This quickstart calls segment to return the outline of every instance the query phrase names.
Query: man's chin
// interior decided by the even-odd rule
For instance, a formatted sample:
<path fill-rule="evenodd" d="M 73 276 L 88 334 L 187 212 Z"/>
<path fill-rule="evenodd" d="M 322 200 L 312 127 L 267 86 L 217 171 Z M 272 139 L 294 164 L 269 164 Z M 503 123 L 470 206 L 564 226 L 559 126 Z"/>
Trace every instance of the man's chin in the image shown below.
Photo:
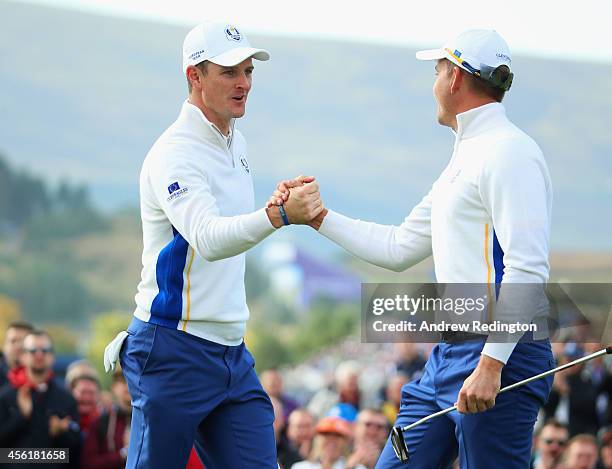
<path fill-rule="evenodd" d="M 245 114 L 245 107 L 242 107 L 242 109 L 238 109 L 233 112 L 233 118 L 240 118 L 244 116 Z"/>

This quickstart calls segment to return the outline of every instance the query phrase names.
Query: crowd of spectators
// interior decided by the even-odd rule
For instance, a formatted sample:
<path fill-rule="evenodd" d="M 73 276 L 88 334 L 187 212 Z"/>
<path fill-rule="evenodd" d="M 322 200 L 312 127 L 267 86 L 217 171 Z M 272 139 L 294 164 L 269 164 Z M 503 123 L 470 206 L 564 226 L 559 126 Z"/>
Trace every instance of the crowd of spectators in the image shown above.
<path fill-rule="evenodd" d="M 271 398 L 276 419 L 274 425 L 280 467 L 284 469 L 369 469 L 374 467 L 392 426 L 402 398 L 401 389 L 407 381 L 420 378 L 431 344 L 362 344 L 348 340 L 295 367 L 285 370 L 269 369 L 260 374 L 261 383 Z M 0 359 L 0 447 L 17 448 L 70 448 L 70 464 L 56 466 L 93 469 L 125 468 L 130 431 L 131 401 L 127 385 L 120 369 L 112 374 L 110 389 L 102 389 L 99 373 L 88 361 L 80 360 L 70 364 L 63 380 L 53 374 L 55 356 L 52 337 L 24 322 L 10 324 L 6 332 Z M 532 469 L 612 469 L 612 363 L 602 357 L 556 374 L 548 403 L 541 410 L 534 436 Z M 558 364 L 562 364 L 602 348 L 600 344 L 580 344 L 569 342 L 552 344 Z M 203 467 L 193 450 L 187 468 L 196 469 Z"/>

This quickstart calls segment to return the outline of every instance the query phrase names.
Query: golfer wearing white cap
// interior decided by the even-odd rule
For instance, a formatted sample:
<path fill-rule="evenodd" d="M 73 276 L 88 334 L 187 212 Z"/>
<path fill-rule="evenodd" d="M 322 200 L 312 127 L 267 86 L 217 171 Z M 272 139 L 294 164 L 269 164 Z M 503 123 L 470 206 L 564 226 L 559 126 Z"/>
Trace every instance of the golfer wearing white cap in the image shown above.
<path fill-rule="evenodd" d="M 285 224 L 309 222 L 322 210 L 316 183 L 305 184 L 293 204 L 253 211 L 254 196 L 245 140 L 233 123 L 245 113 L 246 101 L 252 85 L 253 59 L 268 60 L 269 54 L 266 50 L 252 48 L 242 31 L 226 23 L 205 23 L 188 32 L 183 45 L 183 70 L 188 81 L 189 97 L 183 104 L 178 118 L 153 145 L 143 164 L 140 179 L 141 214 L 143 226 L 142 279 L 138 287 L 134 317 L 127 331 L 120 333 L 105 351 L 105 366 L 111 369 L 119 356 L 132 398 L 133 410 L 127 468 L 158 469 L 184 468 L 194 443 L 206 469 L 253 468 L 277 468 L 273 425 L 273 408 L 253 369 L 254 360 L 242 341 L 249 312 L 244 294 L 245 251 Z"/>
<path fill-rule="evenodd" d="M 537 144 L 508 120 L 501 101 L 512 84 L 511 55 L 508 46 L 497 32 L 489 30 L 470 30 L 442 48 L 417 53 L 417 59 L 435 60 L 436 79 L 432 89 L 438 106 L 438 122 L 453 129 L 456 138 L 450 162 L 427 194 L 399 226 L 388 226 L 352 219 L 326 209 L 311 223 L 320 233 L 366 261 L 396 271 L 402 271 L 433 254 L 437 282 L 487 284 L 502 297 L 510 284 L 541 284 L 547 281 L 552 188 L 545 160 Z M 447 468 L 458 454 L 462 468 L 526 468 L 529 463 L 533 427 L 540 407 L 548 398 L 552 377 L 497 396 L 501 385 L 509 384 L 550 369 L 554 364 L 549 341 L 533 339 L 503 343 L 494 336 L 447 333 L 433 350 L 421 378 L 405 385 L 396 425 L 403 427 L 421 418 L 457 403 L 459 410 L 404 432 L 411 453 L 408 466 L 418 468 Z M 269 203 L 290 202 L 297 179 L 280 184 Z M 388 442 L 377 464 L 378 468 L 404 467 Z"/>

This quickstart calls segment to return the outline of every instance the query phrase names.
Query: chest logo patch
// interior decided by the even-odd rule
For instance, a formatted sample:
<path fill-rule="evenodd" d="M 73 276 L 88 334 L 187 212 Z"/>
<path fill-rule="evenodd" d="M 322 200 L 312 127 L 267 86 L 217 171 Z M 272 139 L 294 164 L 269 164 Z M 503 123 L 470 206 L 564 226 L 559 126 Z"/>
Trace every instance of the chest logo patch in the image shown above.
<path fill-rule="evenodd" d="M 244 156 L 240 157 L 240 162 L 242 165 L 246 173 L 249 174 L 250 172 L 249 166 L 248 162 Z"/>

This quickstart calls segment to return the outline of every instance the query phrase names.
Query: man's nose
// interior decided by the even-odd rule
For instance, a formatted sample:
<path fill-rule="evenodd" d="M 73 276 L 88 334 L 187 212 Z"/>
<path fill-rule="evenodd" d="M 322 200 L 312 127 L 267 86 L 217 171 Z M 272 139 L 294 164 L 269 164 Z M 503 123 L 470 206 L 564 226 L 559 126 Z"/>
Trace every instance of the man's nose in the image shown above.
<path fill-rule="evenodd" d="M 239 81 L 238 79 L 237 87 L 246 91 L 249 91 L 251 87 L 251 82 L 249 76 L 245 73 L 241 73 Z"/>

